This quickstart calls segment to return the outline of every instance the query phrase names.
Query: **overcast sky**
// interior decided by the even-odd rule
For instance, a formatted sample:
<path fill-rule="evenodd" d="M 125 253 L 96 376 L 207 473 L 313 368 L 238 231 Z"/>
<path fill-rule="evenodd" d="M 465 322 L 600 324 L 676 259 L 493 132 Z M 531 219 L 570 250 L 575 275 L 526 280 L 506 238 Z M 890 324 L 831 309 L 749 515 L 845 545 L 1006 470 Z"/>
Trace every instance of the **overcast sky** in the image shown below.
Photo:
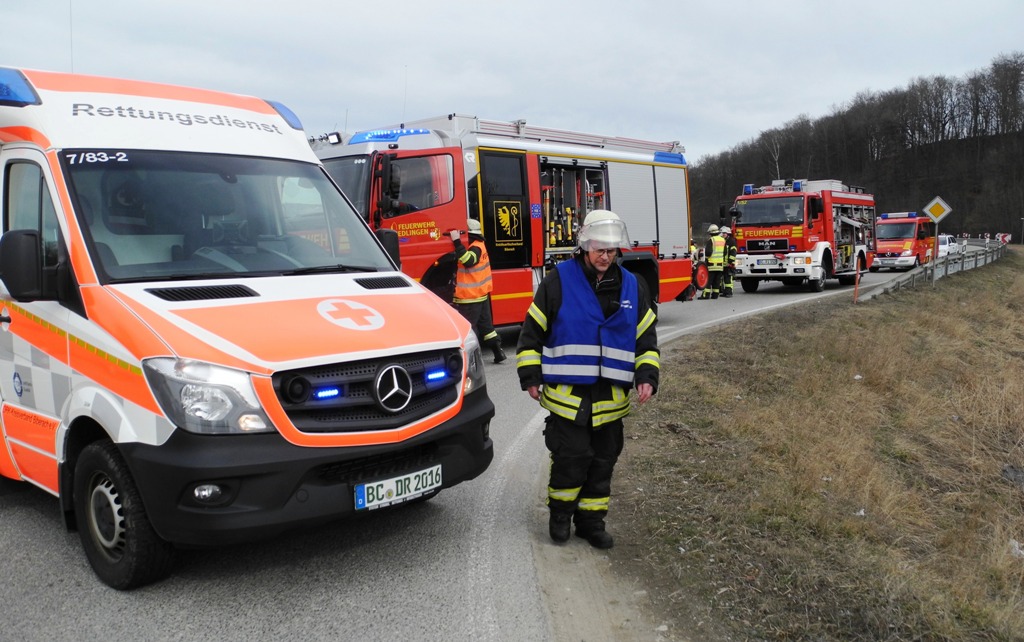
<path fill-rule="evenodd" d="M 837 3 L 831 0 L 710 1 L 660 0 L 519 1 L 407 0 L 356 2 L 345 0 L 0 0 L 0 65 L 157 81 L 248 94 L 283 102 L 299 115 L 308 134 L 369 129 L 453 112 L 499 120 L 525 119 L 533 125 L 661 141 L 680 140 L 691 163 L 731 148 L 802 115 L 816 119 L 844 106 L 857 94 L 905 87 L 912 79 L 939 75 L 956 78 L 987 68 L 998 55 L 1024 51 L 1024 3 L 1020 0 L 863 0 Z"/>

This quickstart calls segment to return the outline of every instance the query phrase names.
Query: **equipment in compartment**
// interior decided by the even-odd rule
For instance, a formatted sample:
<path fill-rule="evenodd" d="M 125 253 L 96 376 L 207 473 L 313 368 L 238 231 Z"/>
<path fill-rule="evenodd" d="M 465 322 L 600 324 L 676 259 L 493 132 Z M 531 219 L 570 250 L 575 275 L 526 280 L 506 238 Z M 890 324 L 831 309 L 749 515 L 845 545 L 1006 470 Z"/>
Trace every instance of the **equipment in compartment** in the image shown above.
<path fill-rule="evenodd" d="M 586 216 L 590 211 L 606 208 L 605 189 L 606 180 L 605 171 L 600 168 L 585 168 L 572 164 L 542 163 L 541 167 L 542 185 L 541 184 L 546 246 L 549 251 L 574 248 L 576 241 L 576 236 Z"/>

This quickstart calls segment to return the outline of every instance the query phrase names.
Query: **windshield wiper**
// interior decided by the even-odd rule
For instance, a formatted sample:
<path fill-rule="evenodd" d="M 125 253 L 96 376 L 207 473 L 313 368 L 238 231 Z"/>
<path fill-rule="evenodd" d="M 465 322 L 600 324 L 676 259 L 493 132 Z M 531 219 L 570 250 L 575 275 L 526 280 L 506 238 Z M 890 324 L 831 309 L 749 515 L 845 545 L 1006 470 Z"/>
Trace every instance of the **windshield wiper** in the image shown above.
<path fill-rule="evenodd" d="M 283 275 L 295 275 L 325 273 L 340 272 L 378 272 L 379 268 L 371 266 L 351 265 L 341 264 L 332 265 L 314 266 L 294 269 L 280 272 Z"/>

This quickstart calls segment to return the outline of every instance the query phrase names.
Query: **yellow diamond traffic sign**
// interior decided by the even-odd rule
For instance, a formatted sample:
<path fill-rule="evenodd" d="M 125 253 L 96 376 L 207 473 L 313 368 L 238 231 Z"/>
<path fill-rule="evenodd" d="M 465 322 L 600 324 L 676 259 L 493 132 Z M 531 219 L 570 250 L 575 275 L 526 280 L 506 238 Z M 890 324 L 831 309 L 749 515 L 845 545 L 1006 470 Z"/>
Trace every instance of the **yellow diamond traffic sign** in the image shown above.
<path fill-rule="evenodd" d="M 952 211 L 951 207 L 940 197 L 936 196 L 924 209 L 925 213 L 930 217 L 933 222 L 937 223 L 944 217 Z"/>

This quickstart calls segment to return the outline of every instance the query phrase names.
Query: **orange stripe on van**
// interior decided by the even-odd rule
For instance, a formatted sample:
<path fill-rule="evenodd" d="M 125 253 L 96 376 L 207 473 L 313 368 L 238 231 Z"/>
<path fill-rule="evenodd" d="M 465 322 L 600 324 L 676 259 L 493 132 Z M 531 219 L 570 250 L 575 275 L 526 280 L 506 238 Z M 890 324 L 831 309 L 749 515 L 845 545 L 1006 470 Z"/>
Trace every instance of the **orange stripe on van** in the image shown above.
<path fill-rule="evenodd" d="M 254 388 L 263 408 L 278 431 L 286 440 L 295 445 L 307 447 L 330 447 L 361 446 L 399 443 L 429 430 L 458 414 L 462 405 L 461 401 L 440 414 L 395 430 L 354 433 L 306 433 L 299 431 L 289 419 L 278 399 L 270 377 L 253 376 L 252 380 Z"/>
<path fill-rule="evenodd" d="M 32 142 L 44 149 L 50 148 L 49 139 L 36 129 L 22 126 L 13 126 L 15 127 L 0 128 L 0 143 L 8 143 L 22 141 Z"/>
<path fill-rule="evenodd" d="M 56 458 L 47 456 L 12 442 L 10 446 L 13 454 L 20 468 L 23 478 L 31 480 L 45 488 L 55 495 L 59 495 L 58 474 L 58 468 Z"/>
<path fill-rule="evenodd" d="M 254 97 L 235 95 L 209 90 L 140 81 L 32 70 L 22 70 L 25 75 L 36 88 L 43 90 L 66 92 L 83 92 L 104 93 L 129 96 L 138 96 L 203 103 L 229 107 L 267 114 L 276 114 L 275 110 L 265 101 Z"/>
<path fill-rule="evenodd" d="M 9 404 L 4 404 L 2 410 L 2 418 L 8 438 L 15 439 L 47 453 L 55 457 L 55 435 L 60 422 L 56 419 L 43 415 Z"/>
<path fill-rule="evenodd" d="M 11 333 L 27 342 L 34 347 L 63 363 L 67 363 L 67 332 L 55 325 L 30 312 L 25 308 L 12 302 L 5 302 L 6 306 L 11 313 L 18 315 L 19 319 L 13 319 L 9 327 Z"/>

